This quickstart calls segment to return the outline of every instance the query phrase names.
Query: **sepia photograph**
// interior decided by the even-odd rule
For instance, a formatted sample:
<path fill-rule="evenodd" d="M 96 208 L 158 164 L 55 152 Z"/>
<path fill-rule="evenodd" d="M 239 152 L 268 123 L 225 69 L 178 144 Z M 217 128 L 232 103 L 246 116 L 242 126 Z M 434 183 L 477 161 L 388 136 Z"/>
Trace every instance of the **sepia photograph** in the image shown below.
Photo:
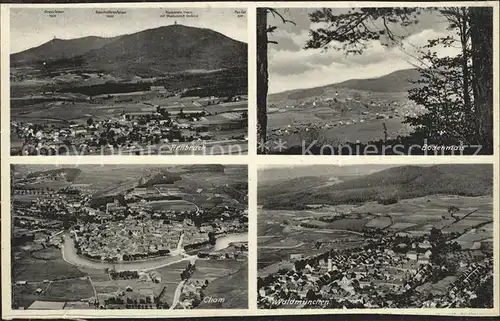
<path fill-rule="evenodd" d="M 248 198 L 247 167 L 242 165 L 82 165 L 78 166 L 30 165 L 11 165 L 11 266 L 12 310 L 123 309 L 248 309 Z"/>
<path fill-rule="evenodd" d="M 332 155 L 493 155 L 493 64 L 495 60 L 493 49 L 493 7 L 363 7 L 341 8 L 257 8 L 257 67 L 258 154 Z"/>
<path fill-rule="evenodd" d="M 11 155 L 205 155 L 246 154 L 248 147 L 247 21 L 246 9 L 216 8 L 101 8 L 10 8 L 10 67 Z"/>
<path fill-rule="evenodd" d="M 487 164 L 392 165 L 364 164 L 339 166 L 327 165 L 274 166 L 261 164 L 258 171 L 258 269 L 257 273 L 258 309 L 418 309 L 494 308 L 494 279 L 493 165 Z"/>

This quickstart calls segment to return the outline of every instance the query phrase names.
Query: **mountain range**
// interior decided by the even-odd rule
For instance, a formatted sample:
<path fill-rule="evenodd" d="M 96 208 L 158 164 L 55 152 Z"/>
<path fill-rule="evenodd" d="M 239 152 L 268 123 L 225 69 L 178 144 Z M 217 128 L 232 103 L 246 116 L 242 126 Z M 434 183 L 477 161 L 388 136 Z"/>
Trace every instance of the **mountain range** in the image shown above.
<path fill-rule="evenodd" d="M 266 185 L 263 194 L 259 188 L 258 196 L 260 204 L 267 208 L 300 208 L 305 204 L 354 204 L 388 198 L 403 199 L 438 194 L 444 194 L 470 196 L 490 195 L 493 191 L 493 174 L 491 165 L 484 164 L 457 164 L 447 165 L 421 166 L 404 166 L 394 167 L 376 172 L 371 174 L 342 181 L 336 184 L 325 184 L 325 177 L 318 177 L 315 184 L 313 178 L 309 177 L 302 183 L 294 179 L 286 181 L 281 181 L 273 185 Z"/>
<path fill-rule="evenodd" d="M 38 64 L 57 69 L 58 63 L 63 59 L 65 68 L 71 65 L 111 72 L 130 73 L 143 72 L 164 73 L 194 70 L 212 70 L 247 67 L 247 44 L 233 39 L 211 29 L 190 27 L 176 24 L 142 31 L 135 33 L 109 38 L 95 37 L 93 36 L 68 40 L 54 39 L 37 47 L 17 53 L 11 55 L 11 65 L 18 66 Z"/>
<path fill-rule="evenodd" d="M 312 88 L 291 90 L 279 93 L 271 94 L 270 97 L 273 100 L 287 99 L 292 100 L 297 100 L 335 93 L 336 89 L 349 89 L 373 92 L 392 93 L 406 92 L 416 85 L 411 82 L 420 79 L 420 72 L 415 68 L 400 70 L 378 77 L 365 79 L 353 79 L 338 83 Z"/>

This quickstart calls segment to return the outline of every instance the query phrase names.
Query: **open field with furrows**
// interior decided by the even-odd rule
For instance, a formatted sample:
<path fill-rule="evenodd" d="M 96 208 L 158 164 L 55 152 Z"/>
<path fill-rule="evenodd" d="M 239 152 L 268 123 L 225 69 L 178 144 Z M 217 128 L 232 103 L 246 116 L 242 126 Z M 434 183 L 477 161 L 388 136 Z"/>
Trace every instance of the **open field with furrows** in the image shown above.
<path fill-rule="evenodd" d="M 16 285 L 12 285 L 12 308 L 22 308 L 27 309 L 33 302 L 41 299 L 41 295 L 36 292 L 38 288 L 44 289 L 47 288 L 48 284 L 42 284 L 34 283 L 36 284 Z"/>
<path fill-rule="evenodd" d="M 156 105 L 171 112 L 195 110 L 205 110 L 211 114 L 228 113 L 235 109 L 241 109 L 248 105 L 246 101 L 225 103 L 207 106 L 205 102 L 198 97 L 189 97 L 181 98 L 177 96 L 165 98 L 161 97 L 155 92 L 138 92 L 125 95 L 116 94 L 93 96 L 94 102 L 86 100 L 87 96 L 81 95 L 74 97 L 70 94 L 64 94 L 39 96 L 37 101 L 35 98 L 17 99 L 12 100 L 11 107 L 11 119 L 15 121 L 27 122 L 39 124 L 52 124 L 56 127 L 66 125 L 71 121 L 78 123 L 85 123 L 90 116 L 95 120 L 104 120 L 112 118 L 119 119 L 123 113 L 142 112 L 156 112 Z"/>
<path fill-rule="evenodd" d="M 202 172 L 200 173 L 188 173 L 182 174 L 182 181 L 179 181 L 177 185 L 188 188 L 192 187 L 207 189 L 212 189 L 213 187 L 220 186 L 227 184 L 232 184 L 236 182 L 240 182 L 248 180 L 246 175 L 236 176 L 232 175 L 228 175 L 224 173 L 210 172 Z"/>
<path fill-rule="evenodd" d="M 181 211 L 194 211 L 197 209 L 195 205 L 190 202 L 182 200 L 162 200 L 160 201 L 156 201 L 148 202 L 148 206 L 150 206 L 154 211 L 160 210 L 164 211 L 168 210 Z"/>
<path fill-rule="evenodd" d="M 159 170 L 154 167 L 143 167 L 135 165 L 124 166 L 108 164 L 103 165 L 99 164 L 95 165 L 82 167 L 82 174 L 73 182 L 76 184 L 90 184 L 94 190 L 100 190 L 99 194 L 103 195 L 114 195 L 122 193 L 129 189 L 133 188 L 139 185 L 139 180 L 143 177 L 148 178 Z"/>
<path fill-rule="evenodd" d="M 30 188 L 36 189 L 43 188 L 56 189 L 60 189 L 69 186 L 71 183 L 67 181 L 63 180 L 51 181 L 53 180 L 42 180 L 44 181 L 39 181 L 31 183 L 28 183 L 21 185 L 22 188 L 27 189 L 32 189 Z"/>
<path fill-rule="evenodd" d="M 195 262 L 196 269 L 192 276 L 193 281 L 197 279 L 202 280 L 208 279 L 210 282 L 214 280 L 234 273 L 242 268 L 248 263 L 243 260 L 208 260 L 200 259 Z"/>
<path fill-rule="evenodd" d="M 443 233 L 457 232 L 463 234 L 455 240 L 465 249 L 469 249 L 479 247 L 481 241 L 486 241 L 492 237 L 493 201 L 491 196 L 470 197 L 443 195 L 434 195 L 418 198 L 402 200 L 395 204 L 383 205 L 376 202 L 367 202 L 361 205 L 350 207 L 351 216 L 360 217 L 337 220 L 330 223 L 316 220 L 314 216 L 326 216 L 325 209 L 317 210 L 298 211 L 286 210 L 260 210 L 258 221 L 258 263 L 260 268 L 288 258 L 291 253 L 301 253 L 308 255 L 315 250 L 315 242 L 329 243 L 324 246 L 336 248 L 346 248 L 360 245 L 363 240 L 362 228 L 376 228 L 383 229 L 389 232 L 404 232 L 417 236 L 429 233 L 433 227 L 442 229 Z M 449 206 L 456 206 L 460 210 L 452 216 L 448 211 Z M 309 223 L 306 227 L 300 225 L 304 222 Z"/>
<path fill-rule="evenodd" d="M 60 250 L 55 248 L 51 250 L 50 259 L 39 259 L 23 251 L 21 252 L 14 248 L 13 251 L 20 257 L 13 261 L 12 272 L 13 282 L 17 281 L 40 282 L 44 280 L 50 280 L 48 281 L 56 280 L 71 279 L 84 276 L 84 274 L 74 266 L 67 263 L 63 260 Z M 44 256 L 48 255 L 46 250 L 44 250 Z"/>
<path fill-rule="evenodd" d="M 292 221 L 287 217 L 288 225 L 284 225 L 274 217 L 272 211 L 264 211 L 274 219 L 260 219 L 265 215 L 259 215 L 258 224 L 258 268 L 261 269 L 283 260 L 289 259 L 291 254 L 302 254 L 308 256 L 325 251 L 324 248 L 329 248 L 344 249 L 358 246 L 362 243 L 363 239 L 357 232 L 343 231 L 333 229 L 321 228 L 309 228 L 298 226 L 299 222 Z M 323 243 L 324 247 L 316 248 L 316 242 Z M 281 213 L 290 211 L 278 211 Z"/>
<path fill-rule="evenodd" d="M 22 195 L 18 194 L 14 194 L 11 199 L 15 202 L 20 202 L 24 203 L 34 201 L 38 199 L 42 199 L 49 198 L 51 197 L 47 195 L 27 194 Z"/>
<path fill-rule="evenodd" d="M 175 284 L 175 287 L 180 281 L 181 283 L 181 278 L 180 276 L 182 272 L 187 266 L 189 261 L 185 260 L 183 261 L 171 264 L 167 266 L 161 267 L 157 269 L 154 270 L 158 272 L 162 275 L 162 283 Z"/>
<path fill-rule="evenodd" d="M 418 292 L 423 296 L 421 297 L 426 297 L 430 294 L 437 295 L 445 295 L 448 290 L 449 286 L 458 278 L 455 276 L 448 276 L 435 283 L 429 282 L 425 283 L 422 285 L 417 287 L 416 290 Z"/>
<path fill-rule="evenodd" d="M 244 309 L 248 308 L 248 270 L 247 261 L 245 261 L 241 268 L 229 275 L 224 276 L 211 282 L 204 291 L 205 297 L 210 297 L 214 299 L 223 298 L 224 302 L 209 303 L 203 302 L 197 307 L 201 309 L 218 309 L 237 308 Z"/>
<path fill-rule="evenodd" d="M 281 261 L 289 259 L 291 254 L 301 254 L 305 256 L 311 256 L 325 252 L 326 248 L 330 249 L 331 248 L 341 250 L 356 247 L 362 245 L 363 241 L 361 238 L 351 238 L 353 241 L 343 241 L 340 238 L 338 243 L 328 243 L 328 239 L 323 239 L 323 242 L 327 243 L 319 249 L 316 246 L 316 239 L 312 242 L 302 244 L 299 246 L 292 248 L 267 248 L 266 246 L 258 247 L 258 269 L 261 269 Z"/>
<path fill-rule="evenodd" d="M 55 281 L 51 282 L 47 288 L 43 293 L 40 299 L 47 301 L 78 301 L 84 299 L 88 299 L 94 296 L 94 292 L 91 284 L 89 280 L 85 277 L 81 279 L 75 279 L 59 281 Z"/>
<path fill-rule="evenodd" d="M 288 238 L 284 239 L 280 237 L 276 237 L 269 235 L 271 236 L 266 236 L 258 237 L 258 244 L 259 248 L 274 249 L 292 249 L 297 248 L 303 245 L 305 243 L 298 240 L 292 238 Z"/>

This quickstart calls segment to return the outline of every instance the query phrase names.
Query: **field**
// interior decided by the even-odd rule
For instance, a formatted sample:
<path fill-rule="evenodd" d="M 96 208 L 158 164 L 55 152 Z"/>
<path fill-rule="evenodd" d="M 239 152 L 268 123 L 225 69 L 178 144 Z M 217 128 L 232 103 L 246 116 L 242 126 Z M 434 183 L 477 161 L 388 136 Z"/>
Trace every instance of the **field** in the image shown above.
<path fill-rule="evenodd" d="M 75 279 L 51 282 L 46 290 L 44 291 L 41 299 L 47 301 L 77 301 L 83 299 L 88 299 L 94 296 L 92 285 L 86 277 L 82 279 Z"/>
<path fill-rule="evenodd" d="M 50 281 L 55 280 L 70 279 L 84 276 L 84 274 L 75 267 L 67 263 L 63 260 L 59 249 L 51 249 L 50 259 L 46 260 L 34 257 L 26 253 L 22 254 L 21 258 L 13 262 L 13 267 L 12 271 L 13 277 L 13 281 L 39 281 L 48 280 Z M 48 251 L 42 252 L 45 257 L 49 256 Z"/>
<path fill-rule="evenodd" d="M 429 232 L 434 227 L 441 229 L 445 233 L 455 232 L 463 234 L 455 239 L 464 249 L 473 249 L 481 246 L 481 241 L 488 241 L 492 238 L 493 200 L 491 196 L 470 197 L 443 195 L 433 195 L 429 196 L 402 200 L 397 203 L 389 205 L 383 205 L 376 202 L 368 202 L 355 206 L 349 206 L 351 212 L 350 217 L 357 217 L 338 220 L 329 223 L 315 219 L 320 216 L 325 216 L 329 210 L 333 213 L 340 212 L 342 207 L 329 206 L 328 210 L 324 209 L 302 211 L 284 210 L 260 210 L 258 222 L 258 261 L 259 273 L 267 273 L 279 267 L 275 263 L 289 258 L 290 254 L 297 254 L 301 253 L 309 256 L 317 250 L 315 246 L 317 242 L 326 244 L 330 248 L 342 249 L 360 245 L 363 241 L 363 233 L 358 232 L 365 228 L 383 229 L 390 233 L 397 233 L 402 232 L 418 236 Z M 449 206 L 455 206 L 460 209 L 453 217 L 448 212 Z M 306 227 L 302 226 L 303 222 L 308 223 Z"/>
<path fill-rule="evenodd" d="M 406 97 L 406 92 L 376 92 L 343 88 L 322 88 L 317 93 L 313 89 L 307 90 L 307 94 L 303 95 L 284 93 L 269 95 L 268 127 L 275 139 L 280 138 L 287 142 L 287 147 L 302 144 L 302 139 L 308 145 L 316 139 L 323 143 L 336 145 L 351 142 L 359 141 L 363 143 L 384 139 L 384 123 L 387 128 L 387 139 L 395 138 L 399 135 L 406 136 L 413 131 L 410 127 L 402 123 L 404 116 L 413 114 L 419 111 L 409 103 Z M 306 132 L 306 128 L 314 128 L 314 131 Z M 383 115 L 385 119 L 379 119 L 379 115 Z"/>
<path fill-rule="evenodd" d="M 198 307 L 201 309 L 218 309 L 237 308 L 244 309 L 248 308 L 248 289 L 246 285 L 248 284 L 248 268 L 246 260 L 239 270 L 228 275 L 215 280 L 209 284 L 205 291 L 205 298 L 223 299 L 223 302 L 202 302 Z M 240 287 L 234 287 L 235 283 L 241 285 Z"/>
<path fill-rule="evenodd" d="M 102 166 L 102 164 L 98 164 L 92 167 L 86 165 L 82 172 L 73 183 L 76 184 L 90 184 L 94 190 L 99 190 L 104 195 L 110 195 L 117 194 L 134 187 L 138 185 L 141 178 L 146 177 L 156 170 L 150 167 L 146 168 L 134 165 L 122 166 L 106 164 L 106 166 Z"/>
<path fill-rule="evenodd" d="M 197 207 L 193 204 L 189 202 L 182 200 L 163 200 L 161 201 L 156 201 L 148 202 L 148 205 L 152 207 L 154 211 L 155 210 L 160 210 L 167 211 L 165 210 L 184 211 L 192 211 L 197 209 Z"/>
<path fill-rule="evenodd" d="M 12 304 L 13 308 L 28 308 L 33 302 L 41 299 L 41 295 L 36 293 L 36 290 L 42 286 L 42 290 L 48 286 L 48 284 L 28 284 L 24 285 L 12 285 Z"/>
<path fill-rule="evenodd" d="M 440 280 L 436 283 L 427 282 L 427 283 L 416 288 L 416 292 L 417 290 L 420 294 L 421 292 L 422 297 L 426 297 L 430 294 L 439 295 L 444 295 L 448 289 L 449 287 L 457 278 L 456 276 L 448 276 Z"/>

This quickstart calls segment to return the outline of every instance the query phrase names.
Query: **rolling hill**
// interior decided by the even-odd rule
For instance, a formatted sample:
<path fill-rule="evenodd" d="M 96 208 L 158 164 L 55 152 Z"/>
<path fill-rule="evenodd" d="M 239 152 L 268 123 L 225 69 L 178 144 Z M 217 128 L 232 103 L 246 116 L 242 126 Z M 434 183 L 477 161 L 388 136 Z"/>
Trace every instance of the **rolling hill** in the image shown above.
<path fill-rule="evenodd" d="M 316 188 L 311 192 L 311 181 L 308 182 L 308 188 L 304 190 L 303 185 L 295 183 L 295 189 L 284 189 L 282 185 L 288 182 L 281 182 L 272 188 L 266 187 L 266 191 L 273 190 L 273 193 L 259 193 L 259 203 L 266 208 L 302 208 L 306 204 L 353 204 L 390 198 L 401 199 L 437 194 L 445 194 L 471 196 L 487 195 L 493 192 L 493 174 L 491 165 L 475 164 L 459 164 L 457 165 L 437 165 L 428 167 L 414 166 L 405 166 L 389 168 L 363 177 L 344 181 L 334 185 L 321 187 L 324 181 L 320 177 Z"/>
<path fill-rule="evenodd" d="M 246 285 L 248 281 L 248 268 L 246 263 L 243 268 L 235 273 L 216 280 L 209 284 L 205 291 L 205 297 L 218 298 L 225 298 L 224 302 L 210 303 L 203 302 L 197 307 L 201 309 L 223 309 L 238 308 L 242 309 L 248 307 L 248 290 Z M 240 286 L 235 286 L 236 285 L 242 285 Z"/>
<path fill-rule="evenodd" d="M 38 171 L 32 172 L 27 175 L 27 178 L 49 177 L 53 178 L 60 177 L 64 177 L 67 182 L 71 182 L 75 181 L 78 176 L 82 173 L 81 169 L 75 168 L 63 168 L 59 169 L 55 169 L 44 171 Z"/>
<path fill-rule="evenodd" d="M 419 79 L 420 75 L 417 69 L 403 69 L 380 77 L 364 79 L 353 79 L 338 83 L 324 86 L 305 89 L 299 89 L 287 91 L 270 95 L 271 100 L 287 99 L 292 100 L 297 100 L 320 96 L 326 94 L 334 93 L 338 89 L 348 89 L 365 91 L 391 93 L 402 92 L 406 92 L 415 85 L 410 81 Z"/>
<path fill-rule="evenodd" d="M 190 27 L 179 25 L 170 25 L 112 38 L 89 37 L 70 40 L 53 40 L 41 46 L 12 55 L 12 61 L 17 62 L 34 63 L 33 59 L 39 58 L 36 62 L 40 63 L 40 57 L 52 60 L 51 65 L 46 68 L 58 69 L 58 59 L 65 61 L 60 63 L 61 67 L 77 67 L 90 68 L 119 74 L 158 73 L 164 73 L 188 71 L 209 71 L 223 69 L 247 67 L 247 44 L 237 41 L 222 34 L 209 29 Z"/>
<path fill-rule="evenodd" d="M 13 54 L 9 57 L 13 66 L 30 64 L 42 61 L 53 61 L 61 59 L 67 59 L 82 55 L 92 50 L 98 49 L 111 42 L 112 42 L 120 37 L 105 38 L 94 36 L 66 40 L 57 38 L 49 41 L 39 46 L 31 48 L 21 52 Z"/>
<path fill-rule="evenodd" d="M 420 75 L 418 69 L 412 68 L 414 69 L 408 69 L 396 71 L 384 76 L 366 79 L 352 79 L 336 84 L 330 85 L 334 88 L 344 88 L 377 92 L 405 92 L 414 86 L 410 81 L 419 79 Z"/>

